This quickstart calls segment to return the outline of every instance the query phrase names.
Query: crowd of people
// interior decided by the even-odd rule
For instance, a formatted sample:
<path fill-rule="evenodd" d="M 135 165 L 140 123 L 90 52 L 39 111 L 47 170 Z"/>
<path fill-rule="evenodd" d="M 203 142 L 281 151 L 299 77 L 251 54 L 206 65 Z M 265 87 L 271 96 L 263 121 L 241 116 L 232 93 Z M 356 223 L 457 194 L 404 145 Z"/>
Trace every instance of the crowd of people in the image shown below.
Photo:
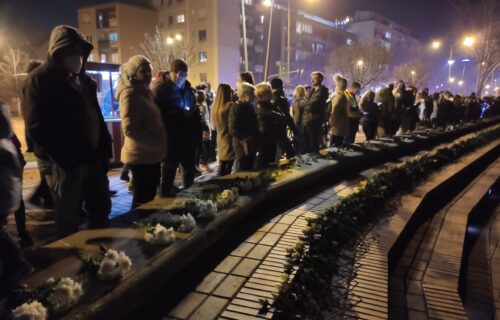
<path fill-rule="evenodd" d="M 361 83 L 351 82 L 339 75 L 334 76 L 335 87 L 332 93 L 323 85 L 324 75 L 320 72 L 312 72 L 310 85 L 296 87 L 290 100 L 287 96 L 282 79 L 274 78 L 268 83 L 256 83 L 250 71 L 242 73 L 235 79 L 236 87 L 221 82 L 214 93 L 209 83 L 194 86 L 187 80 L 189 68 L 183 60 L 175 59 L 166 71 L 159 71 L 154 78 L 150 60 L 137 54 L 121 66 L 115 96 L 119 104 L 124 141 L 120 157 L 126 169 L 131 171 L 132 209 L 154 199 L 157 194 L 163 197 L 175 196 L 180 189 L 174 182 L 179 168 L 182 176 L 182 188 L 191 187 L 197 173 L 211 171 L 210 164 L 218 160 L 218 174 L 222 176 L 232 172 L 265 168 L 283 157 L 292 158 L 300 154 L 317 153 L 324 147 L 348 148 L 354 144 L 360 126 L 367 140 L 408 133 L 420 127 L 445 127 L 465 121 L 476 121 L 482 116 L 500 114 L 500 97 L 480 99 L 473 94 L 467 97 L 444 92 L 431 94 L 428 89 L 419 90 L 400 81 L 389 84 L 377 92 L 366 90 L 358 97 L 363 90 Z M 42 183 L 34 198 L 37 202 L 51 205 L 55 207 L 57 237 L 63 237 L 78 231 L 85 219 L 87 228 L 102 228 L 108 226 L 111 207 L 108 173 L 112 141 L 105 124 L 96 95 L 96 84 L 85 72 L 85 63 L 93 47 L 76 29 L 66 26 L 58 26 L 52 32 L 49 42 L 48 61 L 31 66 L 23 88 L 22 103 L 26 116 L 27 139 L 36 156 Z M 1 282 L 5 290 L 29 269 L 16 243 L 5 230 L 7 213 L 15 211 L 20 238 L 30 242 L 24 226 L 24 209 L 21 196 L 22 154 L 14 146 L 15 138 L 4 110 L 0 115 L 0 150 L 2 157 L 0 207 L 0 257 L 2 265 Z M 125 169 L 121 176 L 129 178 Z"/>

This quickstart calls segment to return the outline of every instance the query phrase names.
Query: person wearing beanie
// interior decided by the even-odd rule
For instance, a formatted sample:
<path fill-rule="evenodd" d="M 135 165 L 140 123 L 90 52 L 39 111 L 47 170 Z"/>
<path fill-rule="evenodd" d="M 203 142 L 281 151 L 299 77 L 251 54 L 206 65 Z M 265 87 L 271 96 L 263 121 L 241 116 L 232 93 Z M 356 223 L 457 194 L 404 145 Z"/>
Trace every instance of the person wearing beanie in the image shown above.
<path fill-rule="evenodd" d="M 104 120 L 97 98 L 97 85 L 85 72 L 85 64 L 93 46 L 74 28 L 67 26 L 57 26 L 52 31 L 49 42 L 47 61 L 29 74 L 23 92 L 23 103 L 28 111 L 27 123 L 29 135 L 33 141 L 35 154 L 43 163 L 45 175 L 55 204 L 57 233 L 61 238 L 76 232 L 83 221 L 81 212 L 82 202 L 88 215 L 88 228 L 101 228 L 109 225 L 108 216 L 111 210 L 109 183 L 107 176 L 109 160 L 112 156 L 111 138 Z"/>
<path fill-rule="evenodd" d="M 201 141 L 203 124 L 201 115 L 196 104 L 196 91 L 187 80 L 188 74 L 188 65 L 182 59 L 175 59 L 170 65 L 170 70 L 167 72 L 160 73 L 152 89 L 156 103 L 160 109 L 166 130 L 167 134 L 167 158 L 162 162 L 161 171 L 160 192 L 163 197 L 170 196 L 180 191 L 174 184 L 176 174 L 178 166 L 181 165 L 183 170 L 182 184 L 184 188 L 188 188 L 194 183 L 195 169 L 195 152 Z"/>
<path fill-rule="evenodd" d="M 344 140 L 344 145 L 350 145 L 354 143 L 356 135 L 359 129 L 359 125 L 362 114 L 356 97 L 360 90 L 362 86 L 357 82 L 353 82 L 347 90 L 346 89 L 345 95 L 348 101 L 347 115 L 348 119 L 347 133 Z"/>
<path fill-rule="evenodd" d="M 326 107 L 326 102 L 329 96 L 328 90 L 322 83 L 324 79 L 324 75 L 320 72 L 313 72 L 311 75 L 311 89 L 308 95 L 306 104 L 305 102 L 302 118 L 302 131 L 303 153 L 318 153 L 323 138 L 322 131 L 322 124 L 324 120 Z"/>
<path fill-rule="evenodd" d="M 121 152 L 121 159 L 123 163 L 129 166 L 133 176 L 132 183 L 133 196 L 132 205 L 133 209 L 154 199 L 159 184 L 161 171 L 160 164 L 166 157 L 166 133 L 159 109 L 154 100 L 153 94 L 149 87 L 152 79 L 152 73 L 150 61 L 142 55 L 137 55 L 132 57 L 120 67 L 120 77 L 118 81 L 116 92 L 116 98 L 119 102 L 122 128 L 124 136 L 124 142 Z"/>
<path fill-rule="evenodd" d="M 347 80 L 339 75 L 336 75 L 334 78 L 336 85 L 335 94 L 331 101 L 331 111 L 329 119 L 330 133 L 330 146 L 334 146 L 338 148 L 342 147 L 344 139 L 347 134 L 348 130 L 348 117 L 347 115 L 348 101 L 345 93 L 347 88 Z"/>
<path fill-rule="evenodd" d="M 290 104 L 288 100 L 285 96 L 283 85 L 283 80 L 279 78 L 273 78 L 270 82 L 272 90 L 272 98 L 273 108 L 276 112 L 281 113 L 284 120 L 285 120 L 286 124 L 283 128 L 278 140 L 278 145 L 282 153 L 286 154 L 287 159 L 293 158 L 296 154 L 291 142 L 288 137 L 287 131 L 287 127 L 292 132 L 294 136 L 298 136 L 298 131 L 295 125 L 292 117 L 290 113 Z"/>

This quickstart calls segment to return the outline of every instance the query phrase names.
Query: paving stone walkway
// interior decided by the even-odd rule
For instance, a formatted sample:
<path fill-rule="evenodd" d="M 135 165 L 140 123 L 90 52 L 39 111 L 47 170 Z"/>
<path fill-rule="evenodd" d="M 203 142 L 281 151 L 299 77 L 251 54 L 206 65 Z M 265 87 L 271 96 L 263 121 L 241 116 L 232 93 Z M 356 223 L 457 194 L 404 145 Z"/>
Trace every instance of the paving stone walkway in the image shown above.
<path fill-rule="evenodd" d="M 275 217 L 249 237 L 242 243 L 199 283 L 195 290 L 190 293 L 172 310 L 168 314 L 167 319 L 202 319 L 206 320 L 215 319 L 272 319 L 272 313 L 268 312 L 263 314 L 259 313 L 262 306 L 260 300 L 266 300 L 272 304 L 274 294 L 278 292 L 278 286 L 282 283 L 287 250 L 292 247 L 298 242 L 303 230 L 307 225 L 306 219 L 314 217 L 322 210 L 332 205 L 339 196 L 345 196 L 352 191 L 351 183 L 344 182 L 313 197 L 301 205 Z"/>

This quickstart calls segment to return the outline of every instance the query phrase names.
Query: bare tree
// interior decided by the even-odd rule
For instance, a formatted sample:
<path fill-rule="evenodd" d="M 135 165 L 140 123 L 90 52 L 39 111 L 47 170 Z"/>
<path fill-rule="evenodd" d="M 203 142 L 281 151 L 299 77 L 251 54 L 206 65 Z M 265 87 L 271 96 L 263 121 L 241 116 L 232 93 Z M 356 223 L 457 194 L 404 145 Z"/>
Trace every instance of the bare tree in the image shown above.
<path fill-rule="evenodd" d="M 360 83 L 364 87 L 368 86 L 372 83 L 380 80 L 383 73 L 387 67 L 391 59 L 391 54 L 387 49 L 372 43 L 360 43 L 362 42 L 351 45 L 346 45 L 338 48 L 330 54 L 329 65 L 332 74 L 340 73 L 346 77 L 351 81 L 355 81 Z"/>
<path fill-rule="evenodd" d="M 4 101 L 10 101 L 15 100 L 15 104 L 19 104 L 21 85 L 21 79 L 24 74 L 25 69 L 29 61 L 28 55 L 20 49 L 15 49 L 8 45 L 0 51 L 0 99 Z M 20 113 L 19 105 L 16 106 L 19 113 Z"/>
<path fill-rule="evenodd" d="M 426 85 L 429 80 L 428 67 L 425 63 L 420 60 L 415 60 L 403 63 L 394 68 L 393 77 L 397 80 L 403 80 L 407 85 L 411 85 L 420 88 Z"/>
<path fill-rule="evenodd" d="M 145 39 L 139 46 L 141 53 L 145 55 L 151 62 L 154 69 L 157 70 L 167 70 L 171 61 L 177 58 L 183 59 L 188 65 L 192 65 L 196 63 L 196 42 L 194 37 L 182 37 L 175 39 L 165 37 L 157 26 L 154 32 L 150 34 L 149 33 L 145 34 Z"/>
<path fill-rule="evenodd" d="M 500 67 L 500 21 L 498 17 L 500 16 L 500 1 L 496 0 L 450 0 L 449 2 L 456 12 L 456 21 L 460 23 L 457 29 L 460 37 L 466 35 L 471 36 L 469 46 L 461 46 L 464 53 L 471 57 L 473 61 L 477 63 L 477 70 L 476 85 L 477 95 L 481 94 L 489 78 L 492 77 L 496 69 Z"/>

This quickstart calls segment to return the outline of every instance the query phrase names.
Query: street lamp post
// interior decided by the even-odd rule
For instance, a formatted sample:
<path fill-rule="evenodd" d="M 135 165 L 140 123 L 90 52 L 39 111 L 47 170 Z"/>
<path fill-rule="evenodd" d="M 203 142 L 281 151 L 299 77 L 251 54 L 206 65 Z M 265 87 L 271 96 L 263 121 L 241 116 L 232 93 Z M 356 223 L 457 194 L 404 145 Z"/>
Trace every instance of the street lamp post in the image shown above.
<path fill-rule="evenodd" d="M 247 35 L 246 22 L 246 18 L 245 1 L 241 0 L 242 12 L 242 26 L 243 34 L 244 58 L 245 68 L 245 72 L 249 72 L 248 53 L 248 46 Z"/>
<path fill-rule="evenodd" d="M 274 0 L 271 0 L 270 3 L 271 7 L 270 11 L 270 15 L 267 44 L 266 57 L 265 64 L 264 77 L 264 81 L 268 80 L 269 63 L 270 53 L 270 47 L 272 30 L 273 12 L 274 4 Z"/>

